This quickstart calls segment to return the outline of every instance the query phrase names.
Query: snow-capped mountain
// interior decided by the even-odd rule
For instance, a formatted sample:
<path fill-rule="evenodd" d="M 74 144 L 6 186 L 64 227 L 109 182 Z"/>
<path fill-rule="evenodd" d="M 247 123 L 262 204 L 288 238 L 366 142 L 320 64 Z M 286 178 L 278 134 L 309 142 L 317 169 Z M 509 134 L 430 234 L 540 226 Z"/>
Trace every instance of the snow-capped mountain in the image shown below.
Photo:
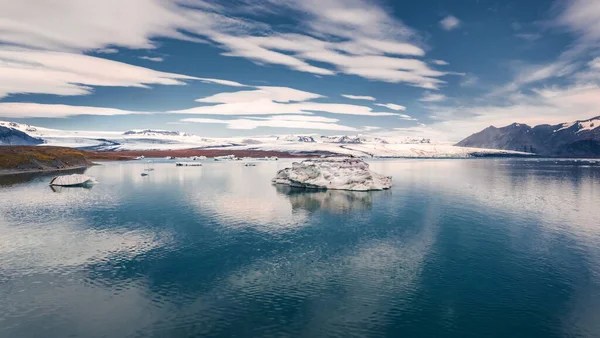
<path fill-rule="evenodd" d="M 500 128 L 491 126 L 478 133 L 474 134 L 459 142 L 456 146 L 524 151 L 546 156 L 572 156 L 577 157 L 600 156 L 600 116 L 591 119 L 571 122 L 554 125 L 540 125 L 533 127 L 523 124 L 516 123 Z"/>
<path fill-rule="evenodd" d="M 148 137 L 155 136 L 192 136 L 192 135 L 182 132 L 177 131 L 161 130 L 146 129 L 142 130 L 130 130 L 123 133 L 123 135 L 132 135 Z"/>
<path fill-rule="evenodd" d="M 11 126 L 7 126 L 0 122 L 0 145 L 36 145 L 43 144 L 44 141 L 38 138 L 33 137 L 22 131 Z"/>
<path fill-rule="evenodd" d="M 131 130 L 123 132 L 88 131 L 75 131 L 51 129 L 9 122 L 0 122 L 0 126 L 4 126 L 12 132 L 18 131 L 32 138 L 37 139 L 45 145 L 72 147 L 89 150 L 106 151 L 147 150 L 215 149 L 213 148 L 239 150 L 273 151 L 303 154 L 338 154 L 365 157 L 463 157 L 497 155 L 503 156 L 519 154 L 511 151 L 463 148 L 441 143 L 432 143 L 429 139 L 417 138 L 385 137 L 370 135 L 346 135 L 332 136 L 310 135 L 264 136 L 237 138 L 209 138 L 176 131 L 149 129 Z"/>
<path fill-rule="evenodd" d="M 290 142 L 305 142 L 312 143 L 316 142 L 313 136 L 295 135 L 290 135 L 283 138 L 281 138 L 285 141 Z"/>
<path fill-rule="evenodd" d="M 321 139 L 325 141 L 325 142 L 343 144 L 358 144 L 362 143 L 362 142 L 361 138 L 357 136 L 356 137 L 346 136 L 348 135 L 345 135 L 341 136 L 321 136 Z"/>

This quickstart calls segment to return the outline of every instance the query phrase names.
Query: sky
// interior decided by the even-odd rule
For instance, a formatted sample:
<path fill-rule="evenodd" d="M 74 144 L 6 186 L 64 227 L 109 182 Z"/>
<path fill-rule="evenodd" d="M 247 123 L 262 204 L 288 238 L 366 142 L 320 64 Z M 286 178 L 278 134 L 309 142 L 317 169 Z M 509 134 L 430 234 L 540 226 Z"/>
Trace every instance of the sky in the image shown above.
<path fill-rule="evenodd" d="M 283 134 L 367 134 L 424 137 L 442 141 L 457 141 L 490 125 L 501 127 L 515 122 L 533 125 L 588 119 L 600 115 L 600 0 L 432 0 L 410 1 L 386 0 L 63 0 L 0 0 L 0 119 L 56 129 L 121 131 L 146 128 L 176 130 L 212 137 Z"/>

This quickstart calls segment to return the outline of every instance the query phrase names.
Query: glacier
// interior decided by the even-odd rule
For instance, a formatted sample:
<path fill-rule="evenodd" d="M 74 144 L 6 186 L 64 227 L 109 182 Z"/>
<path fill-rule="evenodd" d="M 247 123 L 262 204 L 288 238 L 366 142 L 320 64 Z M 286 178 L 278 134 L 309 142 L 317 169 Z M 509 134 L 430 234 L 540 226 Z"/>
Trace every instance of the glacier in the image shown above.
<path fill-rule="evenodd" d="M 369 169 L 369 165 L 361 159 L 348 157 L 326 157 L 321 158 L 305 160 L 301 162 L 294 162 L 291 168 L 286 168 L 278 171 L 276 175 L 272 180 L 273 184 L 278 184 L 301 188 L 314 189 L 326 189 L 339 190 L 362 191 L 384 190 L 392 188 L 392 177 L 379 174 L 374 172 Z"/>
<path fill-rule="evenodd" d="M 371 158 L 376 157 L 389 158 L 466 158 L 484 156 L 531 156 L 531 154 L 514 151 L 463 147 L 458 147 L 448 143 L 434 142 L 429 139 L 392 136 L 354 135 L 327 136 L 315 134 L 286 135 L 282 136 L 274 135 L 248 137 L 208 138 L 182 132 L 153 129 L 130 130 L 125 132 L 105 131 L 78 131 L 51 129 L 10 122 L 0 121 L 0 126 L 17 130 L 44 141 L 40 146 L 60 146 L 76 148 L 84 150 L 107 151 L 173 150 L 198 149 L 223 149 L 249 151 L 271 151 L 289 153 L 300 155 L 333 155 Z"/>

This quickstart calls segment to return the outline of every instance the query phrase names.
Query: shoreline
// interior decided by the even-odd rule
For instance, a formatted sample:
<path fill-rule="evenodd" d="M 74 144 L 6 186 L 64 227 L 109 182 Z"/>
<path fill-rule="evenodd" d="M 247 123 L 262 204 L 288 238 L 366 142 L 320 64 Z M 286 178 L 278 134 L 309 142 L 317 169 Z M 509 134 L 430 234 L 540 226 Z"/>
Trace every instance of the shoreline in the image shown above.
<path fill-rule="evenodd" d="M 84 166 L 76 166 L 64 168 L 59 168 L 37 169 L 0 169 L 0 176 L 20 175 L 27 174 L 49 173 L 66 171 L 87 169 L 90 167 L 99 164 L 93 163 L 95 164 Z"/>

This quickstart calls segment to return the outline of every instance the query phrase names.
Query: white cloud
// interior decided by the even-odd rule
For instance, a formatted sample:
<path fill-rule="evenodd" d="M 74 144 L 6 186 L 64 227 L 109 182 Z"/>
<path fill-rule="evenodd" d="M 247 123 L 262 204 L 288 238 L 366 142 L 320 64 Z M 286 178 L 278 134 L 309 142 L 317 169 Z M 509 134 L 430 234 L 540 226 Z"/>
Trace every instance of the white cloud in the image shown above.
<path fill-rule="evenodd" d="M 437 65 L 445 66 L 450 64 L 446 61 L 442 60 L 432 60 L 431 62 Z"/>
<path fill-rule="evenodd" d="M 169 113 L 184 114 L 211 115 L 263 115 L 286 114 L 309 114 L 313 112 L 322 112 L 334 114 L 373 116 L 393 116 L 398 114 L 383 112 L 374 112 L 371 107 L 357 105 L 313 102 L 311 100 L 323 97 L 321 95 L 285 87 L 275 87 L 261 86 L 254 90 L 220 93 L 196 100 L 202 103 L 215 103 L 211 105 L 207 105 L 181 110 L 173 111 Z"/>
<path fill-rule="evenodd" d="M 94 51 L 95 53 L 102 54 L 115 54 L 119 52 L 119 50 L 115 48 L 101 48 L 103 49 L 98 49 Z"/>
<path fill-rule="evenodd" d="M 579 35 L 583 43 L 587 44 L 600 42 L 600 3 L 596 0 L 572 0 L 559 3 L 564 6 L 563 10 L 557 20 L 558 24 L 566 27 Z"/>
<path fill-rule="evenodd" d="M 181 122 L 199 123 L 226 124 L 228 129 L 255 129 L 259 127 L 284 128 L 301 129 L 329 130 L 342 131 L 357 131 L 357 128 L 336 124 L 340 120 L 318 116 L 304 115 L 277 115 L 265 118 L 241 119 L 234 119 L 226 120 L 206 118 L 190 118 L 182 119 Z"/>
<path fill-rule="evenodd" d="M 470 87 L 474 86 L 479 82 L 479 78 L 476 76 L 472 74 L 468 74 L 461 80 L 460 85 L 462 87 Z"/>
<path fill-rule="evenodd" d="M 101 107 L 77 106 L 57 104 L 44 104 L 32 103 L 10 102 L 0 102 L 0 116 L 8 118 L 62 118 L 79 115 L 95 115 L 108 116 L 117 115 L 140 114 L 149 114 L 145 112 L 132 111 Z"/>
<path fill-rule="evenodd" d="M 373 126 L 364 126 L 363 125 L 362 130 L 369 132 L 369 131 L 373 131 L 382 129 L 381 127 Z"/>
<path fill-rule="evenodd" d="M 377 103 L 374 105 L 378 106 L 385 107 L 392 110 L 401 111 L 405 111 L 406 109 L 406 107 L 399 105 L 390 103 L 386 104 Z"/>
<path fill-rule="evenodd" d="M 0 4 L 0 12 L 8 19 L 3 22 L 3 33 L 0 37 L 0 44 L 18 45 L 30 48 L 79 53 L 89 51 L 105 52 L 116 48 L 145 49 L 157 48 L 156 38 L 168 38 L 215 44 L 227 51 L 222 55 L 246 58 L 260 64 L 282 65 L 298 71 L 321 75 L 350 74 L 373 80 L 407 84 L 425 88 L 434 89 L 444 82 L 438 78 L 449 74 L 430 69 L 423 62 L 396 56 L 421 57 L 425 55 L 416 32 L 389 14 L 379 5 L 363 0 L 339 0 L 271 1 L 259 4 L 249 0 L 240 2 L 239 6 L 225 6 L 218 3 L 201 0 L 131 0 L 124 4 L 119 0 L 96 1 L 92 0 L 65 0 L 55 5 L 42 0 L 24 0 Z M 269 14 L 286 13 L 286 17 L 295 21 L 304 34 L 279 33 L 270 25 L 236 16 L 243 12 L 258 10 Z M 326 63 L 317 65 L 313 62 Z"/>
<path fill-rule="evenodd" d="M 561 78 L 573 74 L 579 65 L 566 60 L 560 60 L 558 61 L 541 65 L 527 65 L 516 68 L 516 76 L 513 81 L 499 88 L 492 91 L 489 95 L 496 96 L 504 96 L 509 93 L 514 92 L 518 92 L 524 86 L 553 78 Z"/>
<path fill-rule="evenodd" d="M 363 100 L 374 101 L 377 99 L 371 96 L 362 96 L 346 94 L 341 94 L 341 96 L 349 99 L 358 100 Z"/>
<path fill-rule="evenodd" d="M 280 87 L 260 86 L 253 90 L 221 93 L 195 100 L 198 102 L 209 103 L 229 103 L 233 104 L 238 103 L 247 103 L 266 99 L 271 101 L 288 103 L 294 101 L 296 102 L 309 100 L 324 97 L 321 95 L 285 87 Z"/>
<path fill-rule="evenodd" d="M 427 91 L 423 97 L 419 99 L 419 101 L 426 102 L 438 102 L 446 100 L 446 96 L 441 94 L 435 94 L 428 92 Z"/>
<path fill-rule="evenodd" d="M 521 96 L 508 104 L 498 105 L 481 105 L 454 107 L 447 107 L 448 112 L 442 109 L 438 115 L 435 107 L 432 111 L 437 121 L 426 126 L 404 128 L 400 131 L 406 134 L 412 134 L 455 141 L 462 139 L 491 125 L 502 127 L 517 122 L 531 125 L 548 124 L 552 125 L 600 116 L 600 85 L 596 84 L 578 85 L 561 88 L 545 88 L 534 90 L 532 95 Z"/>
<path fill-rule="evenodd" d="M 400 114 L 398 115 L 401 120 L 413 121 L 417 121 L 418 119 L 412 117 L 412 116 L 404 114 Z"/>
<path fill-rule="evenodd" d="M 443 29 L 448 31 L 453 30 L 457 28 L 461 25 L 461 21 L 457 18 L 455 16 L 449 15 L 440 21 L 440 24 Z"/>
<path fill-rule="evenodd" d="M 144 56 L 140 56 L 139 59 L 141 59 L 156 62 L 160 62 L 164 61 L 164 58 L 160 57 L 154 57 Z"/>
<path fill-rule="evenodd" d="M 235 82 L 212 79 L 199 78 L 178 74 L 155 71 L 150 69 L 96 57 L 80 54 L 57 52 L 17 49 L 0 46 L 0 98 L 9 94 L 28 93 L 63 95 L 69 96 L 89 94 L 93 90 L 92 86 L 140 87 L 145 89 L 150 85 L 183 85 L 185 80 L 195 80 L 233 86 L 244 86 Z"/>

